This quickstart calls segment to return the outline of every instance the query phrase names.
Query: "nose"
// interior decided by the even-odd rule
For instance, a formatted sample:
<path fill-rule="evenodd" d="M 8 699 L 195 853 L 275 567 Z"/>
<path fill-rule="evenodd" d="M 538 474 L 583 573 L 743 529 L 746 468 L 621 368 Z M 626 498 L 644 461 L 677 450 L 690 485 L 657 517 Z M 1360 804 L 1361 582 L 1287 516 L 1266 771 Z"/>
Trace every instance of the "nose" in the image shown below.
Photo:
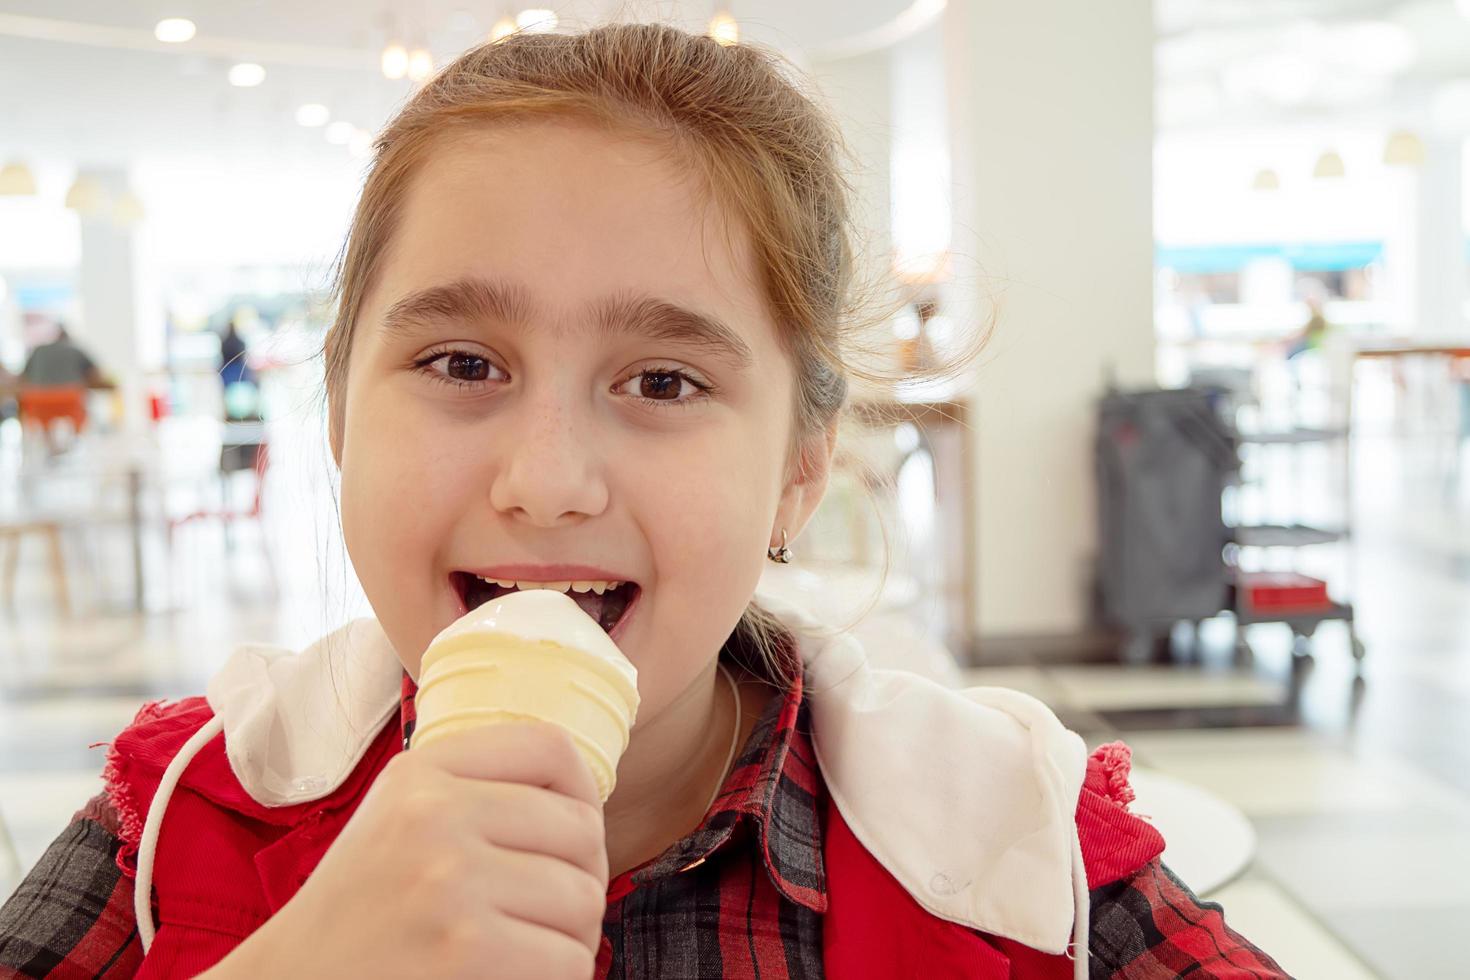
<path fill-rule="evenodd" d="M 571 524 L 603 512 L 608 505 L 608 486 L 589 421 L 580 416 L 566 398 L 553 393 L 530 400 L 497 416 L 492 440 L 499 451 L 500 463 L 492 480 L 490 498 L 492 506 L 501 513 L 534 526 L 548 528 Z"/>

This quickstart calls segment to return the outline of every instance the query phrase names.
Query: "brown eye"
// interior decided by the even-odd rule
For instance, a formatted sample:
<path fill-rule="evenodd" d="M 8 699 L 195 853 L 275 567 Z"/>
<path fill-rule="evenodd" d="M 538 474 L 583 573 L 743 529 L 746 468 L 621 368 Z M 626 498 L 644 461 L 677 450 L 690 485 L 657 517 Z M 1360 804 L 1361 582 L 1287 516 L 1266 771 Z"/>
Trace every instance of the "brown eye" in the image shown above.
<path fill-rule="evenodd" d="M 642 370 L 628 376 L 616 386 L 615 391 L 635 399 L 646 406 L 656 403 L 661 407 L 689 407 L 709 398 L 715 389 L 708 383 L 694 377 L 683 369 L 668 367 L 655 367 Z"/>
<path fill-rule="evenodd" d="M 643 397 L 653 400 L 677 400 L 682 379 L 680 375 L 670 372 L 649 371 L 640 375 L 640 393 Z"/>
<path fill-rule="evenodd" d="M 445 374 L 451 379 L 461 381 L 480 381 L 485 380 L 489 377 L 490 363 L 486 358 L 466 353 L 449 354 L 446 359 Z"/>

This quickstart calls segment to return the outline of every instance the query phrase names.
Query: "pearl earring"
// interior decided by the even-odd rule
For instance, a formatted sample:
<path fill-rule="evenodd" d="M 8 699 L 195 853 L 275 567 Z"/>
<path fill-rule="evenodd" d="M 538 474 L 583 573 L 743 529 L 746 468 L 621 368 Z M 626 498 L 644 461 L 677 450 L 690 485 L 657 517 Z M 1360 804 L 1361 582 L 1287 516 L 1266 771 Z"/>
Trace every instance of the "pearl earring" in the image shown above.
<path fill-rule="evenodd" d="M 781 529 L 781 544 L 779 548 L 775 547 L 768 547 L 767 554 L 768 559 L 775 563 L 784 564 L 790 563 L 793 555 L 787 545 L 787 532 L 785 528 Z"/>

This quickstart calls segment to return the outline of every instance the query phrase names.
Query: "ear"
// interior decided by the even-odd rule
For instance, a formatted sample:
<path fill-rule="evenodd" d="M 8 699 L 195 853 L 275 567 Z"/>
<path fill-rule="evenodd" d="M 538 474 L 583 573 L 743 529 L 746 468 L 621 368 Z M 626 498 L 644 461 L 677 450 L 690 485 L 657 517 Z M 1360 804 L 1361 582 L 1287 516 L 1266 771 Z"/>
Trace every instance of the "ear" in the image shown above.
<path fill-rule="evenodd" d="M 787 483 L 783 489 L 769 543 L 771 547 L 780 546 L 782 529 L 786 531 L 788 545 L 799 536 L 822 500 L 830 477 L 838 431 L 838 420 L 834 418 L 824 430 L 807 438 L 802 446 L 798 447 L 797 458 Z"/>
<path fill-rule="evenodd" d="M 327 413 L 329 444 L 333 460 L 339 472 L 341 468 L 343 433 L 343 410 L 339 400 L 343 396 L 339 393 L 335 398 L 329 390 L 327 397 Z"/>

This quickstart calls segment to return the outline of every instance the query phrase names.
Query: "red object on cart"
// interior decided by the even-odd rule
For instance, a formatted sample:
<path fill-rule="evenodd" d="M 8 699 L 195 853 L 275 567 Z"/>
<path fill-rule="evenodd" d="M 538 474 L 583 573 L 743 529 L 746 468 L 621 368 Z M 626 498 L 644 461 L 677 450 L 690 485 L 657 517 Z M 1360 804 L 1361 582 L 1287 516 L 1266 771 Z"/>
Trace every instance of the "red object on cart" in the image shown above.
<path fill-rule="evenodd" d="M 1239 572 L 1237 578 L 1242 605 L 1254 612 L 1320 610 L 1333 607 L 1333 603 L 1328 594 L 1327 583 L 1322 580 L 1292 572 Z"/>
<path fill-rule="evenodd" d="M 170 403 L 168 395 L 157 391 L 151 391 L 148 395 L 148 404 L 150 420 L 156 422 L 170 415 Z"/>

